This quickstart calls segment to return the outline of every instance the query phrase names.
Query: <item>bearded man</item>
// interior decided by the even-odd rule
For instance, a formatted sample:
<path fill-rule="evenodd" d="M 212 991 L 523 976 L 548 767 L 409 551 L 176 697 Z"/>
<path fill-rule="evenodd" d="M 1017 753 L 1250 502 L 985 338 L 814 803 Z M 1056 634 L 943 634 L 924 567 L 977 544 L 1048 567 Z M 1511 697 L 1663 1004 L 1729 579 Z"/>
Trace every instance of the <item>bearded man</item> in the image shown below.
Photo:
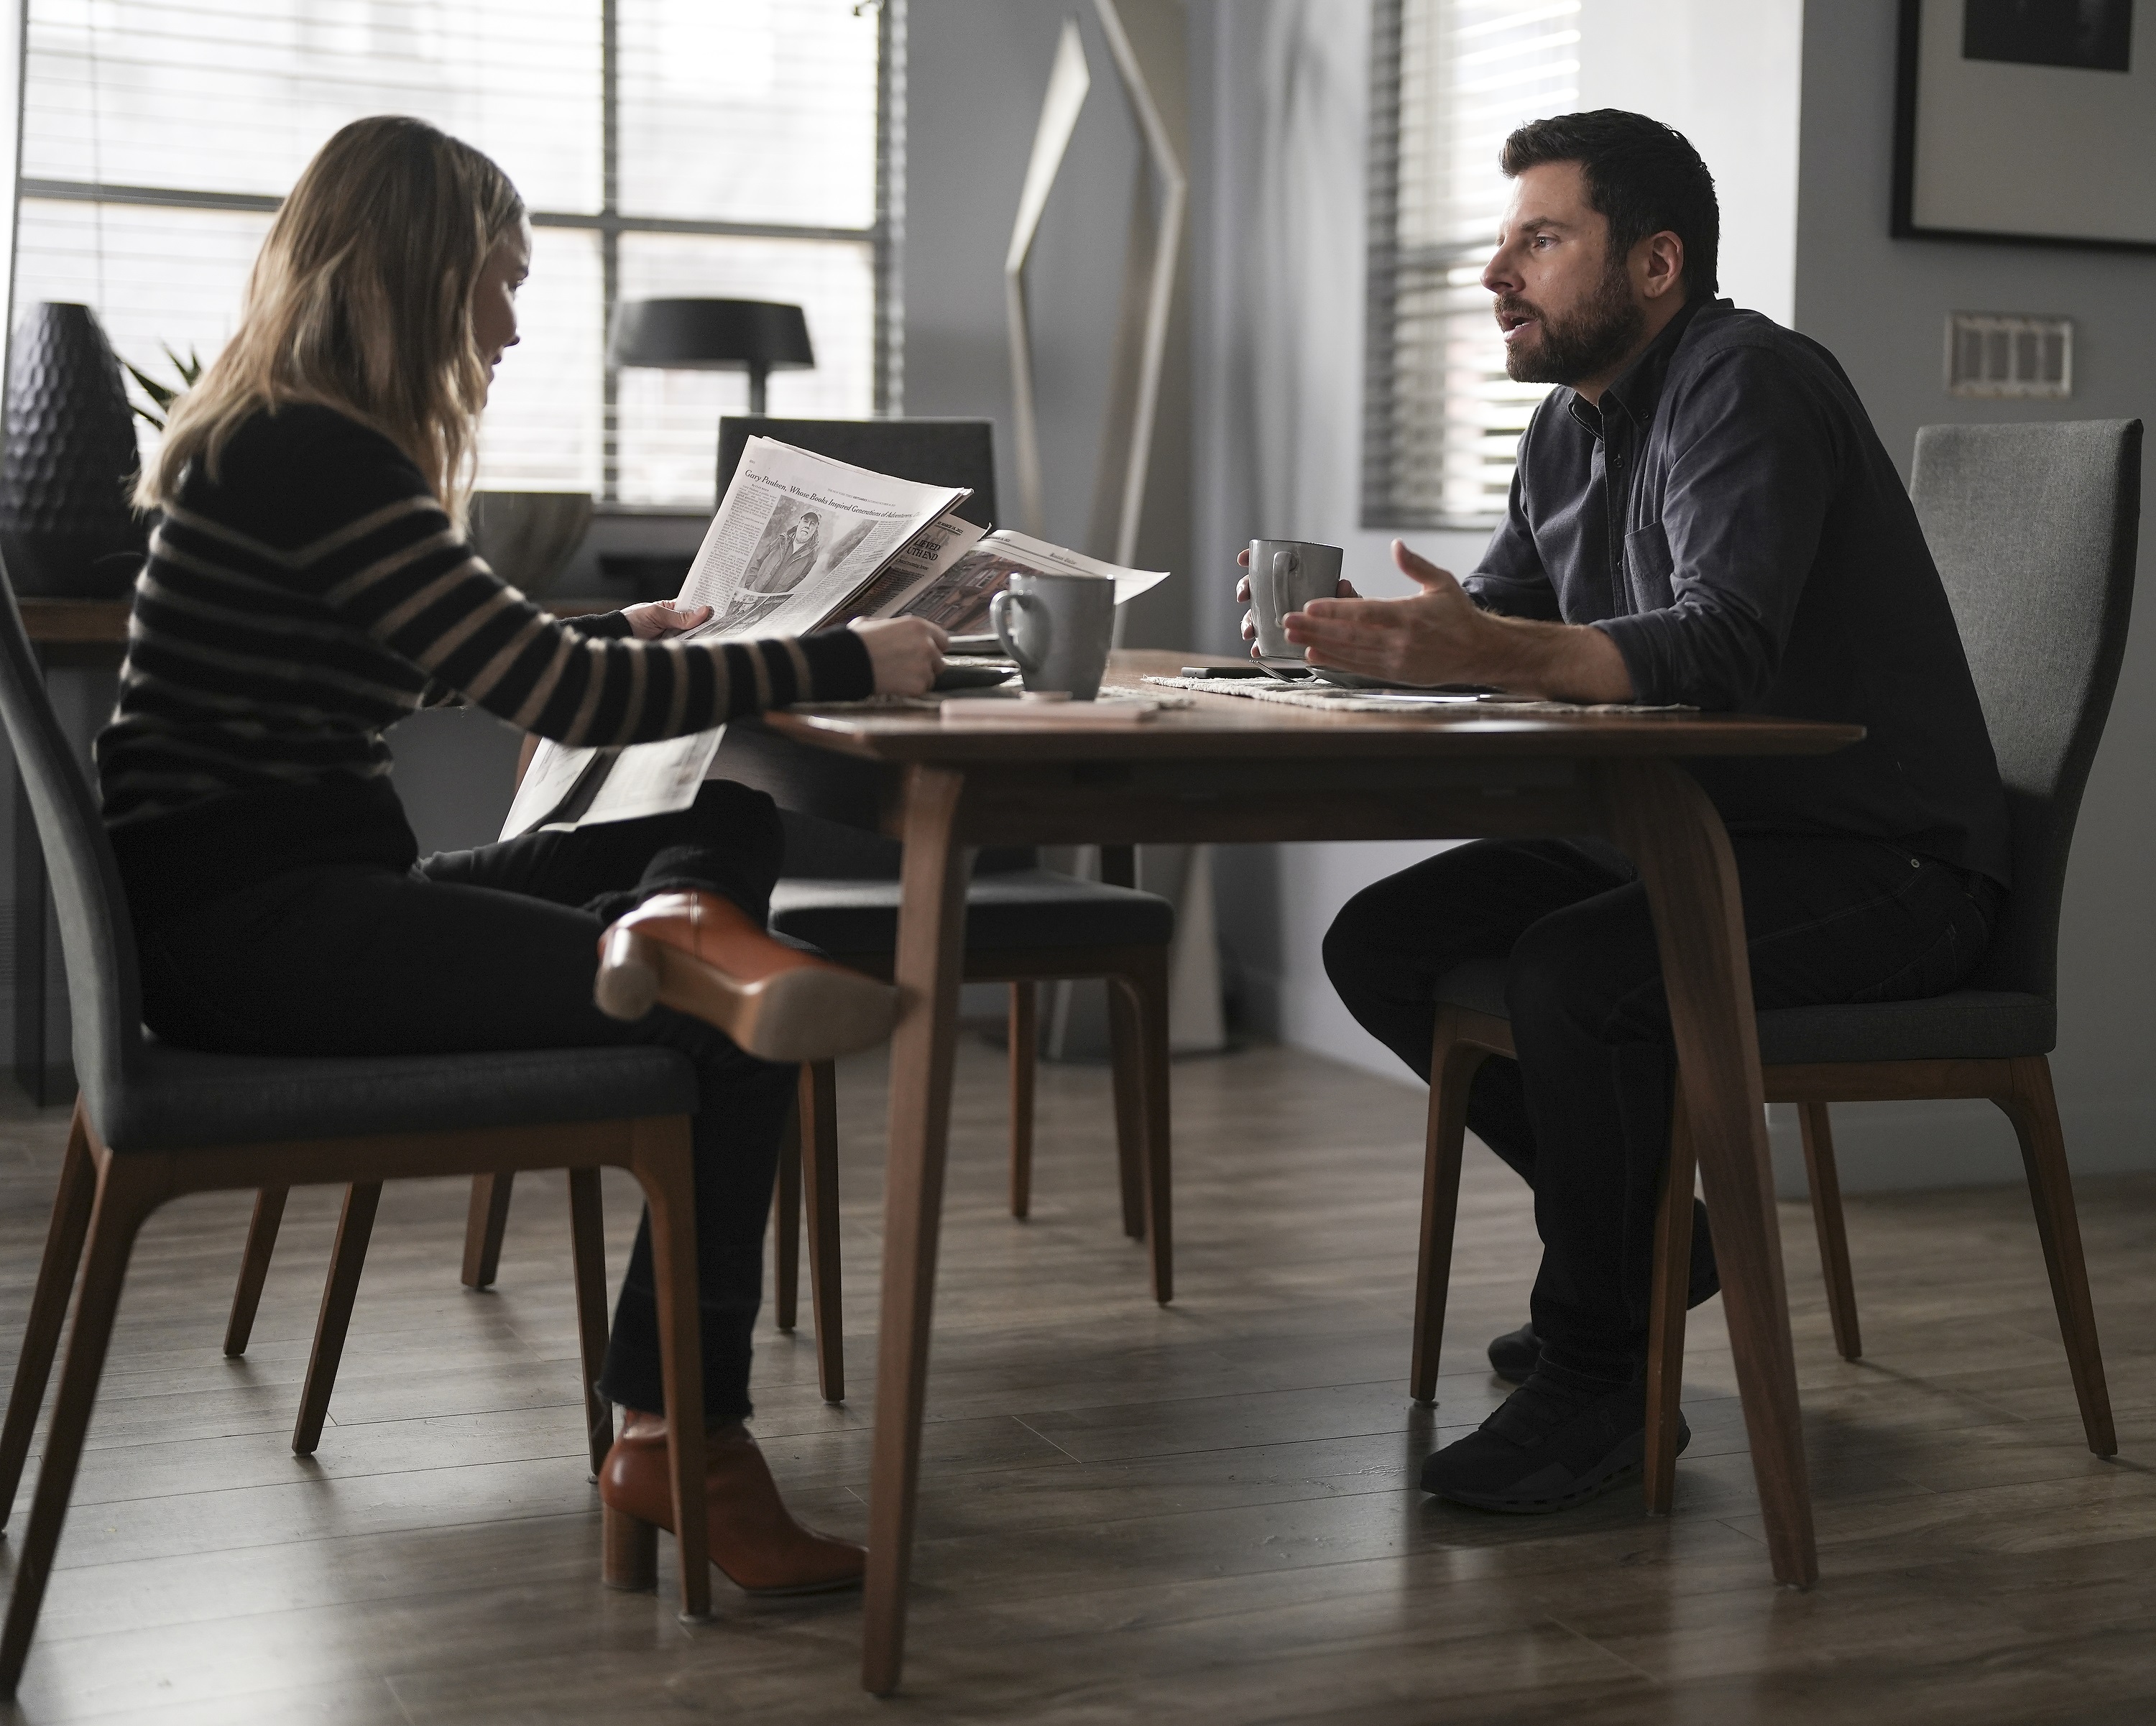
<path fill-rule="evenodd" d="M 1847 376 L 1820 345 L 1716 297 L 1718 215 L 1712 176 L 1683 136 L 1647 117 L 1607 110 L 1533 122 L 1510 136 L 1501 162 L 1514 188 L 1486 274 L 1515 380 L 1555 383 L 1522 436 L 1506 518 L 1475 571 L 1460 581 L 1394 542 L 1394 560 L 1422 592 L 1402 601 L 1319 600 L 1286 621 L 1310 662 L 1417 684 L 1471 684 L 1578 702 L 1670 704 L 1862 725 L 1863 742 L 1826 757 L 1691 764 L 1727 824 L 1742 889 L 1754 996 L 1760 1008 L 1913 998 L 1957 987 L 1984 952 L 2009 881 L 2006 815 L 1997 768 L 1951 611 L 1908 498 Z M 1633 868 L 1612 848 L 1589 840 L 1481 843 L 1453 848 L 1364 891 L 1343 908 L 1326 940 L 1327 973 L 1357 1019 L 1427 1081 L 1439 977 L 1468 959 L 1504 957 L 1517 1062 L 1486 1061 L 1471 1089 L 1469 1125 L 1531 1185 L 1543 1252 L 1526 1326 L 1490 1345 L 1493 1366 L 1521 1385 L 1481 1428 L 1425 1458 L 1424 1489 L 1488 1509 L 1543 1512 L 1584 1501 L 1639 1467 L 1644 1443 L 1643 1370 L 1656 1186 L 1666 1159 L 1676 1062 L 1650 914 Z M 1703 1225 L 1695 1233 L 1693 1303 L 1718 1287 Z"/>

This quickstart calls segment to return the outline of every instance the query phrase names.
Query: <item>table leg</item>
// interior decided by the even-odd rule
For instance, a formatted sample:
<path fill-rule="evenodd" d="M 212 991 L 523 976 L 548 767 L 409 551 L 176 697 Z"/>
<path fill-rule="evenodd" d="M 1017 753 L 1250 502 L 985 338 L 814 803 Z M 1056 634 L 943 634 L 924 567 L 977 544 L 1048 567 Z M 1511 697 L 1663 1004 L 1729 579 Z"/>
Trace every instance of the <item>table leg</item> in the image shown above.
<path fill-rule="evenodd" d="M 875 1694 L 891 1694 L 900 1680 L 952 1084 L 967 886 L 973 856 L 956 838 L 964 776 L 952 770 L 915 767 L 908 771 L 904 804 L 901 904 L 894 975 L 901 996 L 901 1016 L 891 1047 L 882 1293 L 865 1606 L 863 1686 Z"/>
<path fill-rule="evenodd" d="M 1763 1106 L 1763 1095 L 1738 883 L 1725 830 L 1714 807 L 1691 776 L 1669 761 L 1609 761 L 1597 770 L 1604 830 L 1638 864 L 1654 914 L 1678 1058 L 1679 1078 L 1702 1175 L 1773 1570 L 1778 1582 L 1806 1587 L 1816 1579 L 1817 1564 Z"/>

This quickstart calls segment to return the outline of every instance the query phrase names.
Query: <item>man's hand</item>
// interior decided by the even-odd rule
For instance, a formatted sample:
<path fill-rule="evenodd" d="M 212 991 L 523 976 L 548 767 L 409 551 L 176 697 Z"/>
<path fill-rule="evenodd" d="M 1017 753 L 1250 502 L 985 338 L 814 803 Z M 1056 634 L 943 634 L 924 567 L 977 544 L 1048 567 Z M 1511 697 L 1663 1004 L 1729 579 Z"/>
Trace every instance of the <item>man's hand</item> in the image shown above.
<path fill-rule="evenodd" d="M 1483 627 L 1489 620 L 1470 600 L 1451 575 L 1413 552 L 1396 539 L 1392 548 L 1396 566 L 1420 586 L 1419 595 L 1397 600 L 1332 599 L 1315 601 L 1285 619 L 1286 633 L 1310 663 L 1351 671 L 1397 684 L 1425 685 L 1496 681 L 1481 669 L 1489 653 Z"/>
<path fill-rule="evenodd" d="M 654 639 L 678 635 L 706 621 L 712 613 L 710 606 L 683 607 L 678 601 L 640 603 L 624 608 L 623 613 L 629 623 L 634 638 Z"/>
<path fill-rule="evenodd" d="M 874 675 L 874 689 L 879 694 L 911 695 L 926 693 L 943 666 L 942 652 L 947 643 L 947 633 L 939 626 L 919 617 L 855 620 L 850 627 L 860 635 L 870 657 Z"/>
<path fill-rule="evenodd" d="M 1391 548 L 1397 567 L 1417 583 L 1421 592 L 1399 600 L 1368 600 L 1352 597 L 1316 601 L 1284 620 L 1288 639 L 1304 648 L 1306 662 L 1409 685 L 1481 684 L 1526 694 L 1592 703 L 1633 700 L 1631 677 L 1616 646 L 1600 630 L 1507 617 L 1477 608 L 1452 576 L 1394 540 Z"/>

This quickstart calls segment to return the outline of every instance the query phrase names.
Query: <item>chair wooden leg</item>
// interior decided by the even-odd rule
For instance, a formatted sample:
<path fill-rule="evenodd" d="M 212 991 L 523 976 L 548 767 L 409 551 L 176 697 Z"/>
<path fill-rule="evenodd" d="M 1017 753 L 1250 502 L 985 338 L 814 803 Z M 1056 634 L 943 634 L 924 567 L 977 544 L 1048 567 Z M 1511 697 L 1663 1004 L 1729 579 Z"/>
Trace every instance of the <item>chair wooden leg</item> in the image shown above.
<path fill-rule="evenodd" d="M 1113 980 L 1111 994 L 1125 996 L 1134 1030 L 1129 1047 L 1118 1051 L 1118 1060 L 1131 1059 L 1138 1069 L 1137 1109 L 1140 1127 L 1139 1150 L 1145 1206 L 1146 1236 L 1150 1247 L 1155 1298 L 1162 1305 L 1172 1301 L 1173 1291 L 1171 1111 L 1167 952 L 1163 947 L 1143 972 Z"/>
<path fill-rule="evenodd" d="M 1145 1188 L 1142 1143 L 1144 1135 L 1143 1053 L 1137 1009 L 1127 991 L 1111 981 L 1107 991 L 1114 1109 L 1123 1224 L 1126 1235 L 1135 1241 L 1145 1239 Z"/>
<path fill-rule="evenodd" d="M 0 1698 L 13 1698 L 33 1636 L 70 1497 L 135 1237 L 145 1216 L 155 1205 L 162 1170 L 108 1155 L 96 1191 L 72 1334 L 49 1426 L 28 1529 L 16 1558 L 13 1589 L 3 1632 L 0 1631 Z M 145 1165 L 162 1164 L 162 1159 L 145 1158 Z"/>
<path fill-rule="evenodd" d="M 841 1403 L 845 1396 L 841 1283 L 834 1066 L 826 1060 L 803 1067 L 799 1097 L 801 1170 L 808 1239 L 809 1274 L 821 1395 L 827 1402 Z"/>
<path fill-rule="evenodd" d="M 613 1441 L 611 1406 L 597 1386 L 603 1368 L 608 1336 L 603 1218 L 600 1172 L 596 1167 L 568 1170 L 567 1175 L 573 1277 L 589 1455 L 595 1478 Z"/>
<path fill-rule="evenodd" d="M 78 1101 L 60 1173 L 47 1242 L 32 1300 L 0 1442 L 0 1528 L 10 1516 L 33 1434 L 90 1227 L 97 1191 L 97 1178 L 81 1104 Z"/>
<path fill-rule="evenodd" d="M 791 1333 L 797 1324 L 802 1197 L 802 1134 L 803 1127 L 798 1103 L 783 1134 L 773 1195 L 774 1303 L 776 1326 L 780 1331 Z"/>
<path fill-rule="evenodd" d="M 683 1119 L 636 1122 L 632 1168 L 644 1189 L 649 1211 L 683 1617 L 705 1619 L 711 1612 L 711 1584 L 705 1484 L 705 1405 L 699 1336 L 693 1186 L 688 1124 Z"/>
<path fill-rule="evenodd" d="M 1696 1151 L 1681 1097 L 1673 1106 L 1670 1152 L 1657 1211 L 1650 1306 L 1643 1489 L 1648 1514 L 1667 1515 L 1673 1500 L 1694 1212 Z"/>
<path fill-rule="evenodd" d="M 2089 1448 L 2100 1457 L 2116 1455 L 2117 1443 L 2088 1285 L 2071 1179 L 2047 1059 L 2031 1056 L 2011 1062 L 2010 1093 L 1995 1100 L 2013 1122 L 2017 1132 L 2066 1354 Z"/>
<path fill-rule="evenodd" d="M 1468 1096 L 1473 1077 L 1489 1052 L 1460 1042 L 1456 1016 L 1450 1008 L 1440 1007 L 1437 1015 L 1430 1069 L 1432 1080 L 1426 1128 L 1425 1163 L 1411 1365 L 1411 1397 L 1426 1406 L 1435 1402 L 1456 1212 Z"/>
<path fill-rule="evenodd" d="M 1807 1102 L 1799 1104 L 1802 1138 L 1811 1202 L 1835 1343 L 1841 1357 L 1853 1361 L 1861 1356 L 1861 1342 L 1827 1103 Z"/>
<path fill-rule="evenodd" d="M 349 1322 L 381 1193 L 381 1182 L 353 1182 L 347 1189 L 318 1317 L 317 1328 L 291 1443 L 294 1454 L 310 1457 L 317 1449 L 346 1336 Z"/>
<path fill-rule="evenodd" d="M 475 1176 L 469 1206 L 462 1280 L 465 1286 L 480 1290 L 491 1286 L 496 1279 L 514 1180 L 511 1171 Z"/>
<path fill-rule="evenodd" d="M 1038 986 L 1032 981 L 1014 981 L 1010 986 L 1008 1034 L 1010 1116 L 1009 1199 L 1012 1216 L 1023 1220 L 1029 1214 L 1038 1053 Z"/>
<path fill-rule="evenodd" d="M 227 1358 L 239 1358 L 244 1355 L 275 1245 L 289 1191 L 285 1187 L 264 1187 L 259 1190 L 243 1253 L 242 1264 L 231 1307 L 223 1350 Z"/>

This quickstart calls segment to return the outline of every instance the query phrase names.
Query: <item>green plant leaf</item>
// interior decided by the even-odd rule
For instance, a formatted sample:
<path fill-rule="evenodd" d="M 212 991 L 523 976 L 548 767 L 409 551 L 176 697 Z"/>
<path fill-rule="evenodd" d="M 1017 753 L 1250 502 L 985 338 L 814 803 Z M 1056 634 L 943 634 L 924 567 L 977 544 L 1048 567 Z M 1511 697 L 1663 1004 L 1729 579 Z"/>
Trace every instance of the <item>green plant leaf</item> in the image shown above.
<path fill-rule="evenodd" d="M 146 374 L 131 362 L 123 361 L 123 364 L 137 385 L 161 411 L 169 412 L 179 392 Z"/>

